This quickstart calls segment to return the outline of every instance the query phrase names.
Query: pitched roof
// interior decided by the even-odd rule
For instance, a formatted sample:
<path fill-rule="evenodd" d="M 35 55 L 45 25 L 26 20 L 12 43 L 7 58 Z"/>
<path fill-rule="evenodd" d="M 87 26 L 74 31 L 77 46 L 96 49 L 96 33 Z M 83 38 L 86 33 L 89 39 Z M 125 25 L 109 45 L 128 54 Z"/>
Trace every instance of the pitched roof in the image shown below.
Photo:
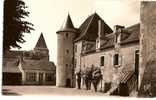
<path fill-rule="evenodd" d="M 23 51 L 19 51 L 18 49 L 18 51 L 14 50 L 11 50 L 7 52 L 3 55 L 3 59 L 4 57 L 7 58 L 18 58 L 19 55 L 20 57 L 23 53 Z"/>
<path fill-rule="evenodd" d="M 22 64 L 22 69 L 25 70 L 36 70 L 49 71 L 54 71 L 56 68 L 53 62 L 45 61 L 43 61 L 39 60 L 41 61 L 35 60 L 31 60 L 25 59 L 27 60 L 24 59 L 21 64 Z"/>
<path fill-rule="evenodd" d="M 105 37 L 106 42 L 103 44 L 102 44 L 100 49 L 102 50 L 103 49 L 114 47 L 114 34 L 112 33 L 110 34 L 109 34 L 105 36 L 106 38 Z"/>
<path fill-rule="evenodd" d="M 133 25 L 124 29 L 123 33 L 121 33 L 121 45 L 125 45 L 129 43 L 135 43 L 133 42 L 137 43 L 136 42 L 138 43 L 139 42 L 140 30 L 140 24 L 137 24 Z M 105 37 L 101 39 L 105 39 L 105 41 L 107 41 L 102 44 L 101 45 L 100 51 L 101 50 L 108 48 L 113 48 L 114 46 L 115 37 L 114 33 L 109 34 L 105 35 Z M 89 53 L 96 52 L 96 50 L 95 46 L 92 47 L 95 47 L 85 51 L 85 53 Z M 94 45 L 96 45 L 95 43 Z"/>
<path fill-rule="evenodd" d="M 136 24 L 126 28 L 125 30 L 129 31 L 127 32 L 131 34 L 128 34 L 128 37 L 125 39 L 121 40 L 121 44 L 123 44 L 135 42 L 139 42 L 140 32 L 140 23 Z"/>
<path fill-rule="evenodd" d="M 70 15 L 68 14 L 67 18 L 66 19 L 63 23 L 59 31 L 57 31 L 57 33 L 61 31 L 74 31 L 75 33 L 76 29 L 75 30 L 74 26 L 71 19 Z"/>
<path fill-rule="evenodd" d="M 79 28 L 79 33 L 80 33 L 78 37 L 74 40 L 77 41 L 81 39 L 90 40 L 91 41 L 95 41 L 98 35 L 98 21 L 101 20 L 102 20 L 99 15 L 96 14 L 98 13 L 95 13 L 90 16 L 83 22 Z M 111 33 L 113 32 L 111 28 L 103 21 L 102 22 L 104 25 L 104 33 L 108 33 L 106 34 Z"/>
<path fill-rule="evenodd" d="M 47 46 L 44 38 L 42 32 L 39 38 L 35 47 L 36 48 L 47 48 Z"/>
<path fill-rule="evenodd" d="M 8 61 L 7 60 L 3 61 L 3 65 L 2 72 L 13 73 L 21 73 L 21 72 L 18 66 L 19 61 L 17 59 L 13 59 Z"/>

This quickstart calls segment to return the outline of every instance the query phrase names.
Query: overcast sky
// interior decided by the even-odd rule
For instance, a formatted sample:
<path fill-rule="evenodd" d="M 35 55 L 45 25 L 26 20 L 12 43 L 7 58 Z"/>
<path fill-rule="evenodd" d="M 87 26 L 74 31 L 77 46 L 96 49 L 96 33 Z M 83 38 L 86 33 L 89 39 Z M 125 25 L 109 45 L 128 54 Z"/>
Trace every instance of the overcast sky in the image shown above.
<path fill-rule="evenodd" d="M 28 19 L 30 22 L 34 24 L 35 31 L 34 32 L 33 30 L 31 34 L 25 34 L 25 38 L 23 38 L 27 41 L 23 44 L 21 44 L 22 48 L 22 50 L 32 50 L 36 44 L 36 43 L 42 31 L 47 45 L 49 49 L 50 56 L 50 60 L 55 62 L 56 64 L 57 52 L 57 41 L 56 32 L 61 26 L 63 22 L 66 18 L 69 12 L 70 15 L 74 25 L 76 28 L 79 27 L 88 16 L 96 12 L 112 29 L 114 27 L 113 26 L 117 24 L 127 26 L 125 27 L 135 24 L 139 22 L 139 0 L 24 0 L 26 4 L 29 8 L 27 9 L 30 13 L 30 15 Z"/>

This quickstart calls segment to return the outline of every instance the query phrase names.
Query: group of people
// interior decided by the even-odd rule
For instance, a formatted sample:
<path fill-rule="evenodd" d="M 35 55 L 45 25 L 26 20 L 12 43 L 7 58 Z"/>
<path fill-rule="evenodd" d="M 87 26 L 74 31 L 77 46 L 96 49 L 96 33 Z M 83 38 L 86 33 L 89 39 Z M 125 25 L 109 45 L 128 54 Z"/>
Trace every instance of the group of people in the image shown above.
<path fill-rule="evenodd" d="M 92 64 L 92 67 L 86 67 L 83 71 L 79 70 L 76 74 L 76 78 L 78 87 L 78 89 L 81 89 L 81 81 L 82 79 L 82 84 L 85 84 L 86 90 L 90 90 L 91 88 L 91 84 L 93 84 L 94 90 L 97 91 L 97 86 L 99 83 L 101 79 L 102 81 L 102 76 L 101 69 L 98 67 L 94 67 Z"/>

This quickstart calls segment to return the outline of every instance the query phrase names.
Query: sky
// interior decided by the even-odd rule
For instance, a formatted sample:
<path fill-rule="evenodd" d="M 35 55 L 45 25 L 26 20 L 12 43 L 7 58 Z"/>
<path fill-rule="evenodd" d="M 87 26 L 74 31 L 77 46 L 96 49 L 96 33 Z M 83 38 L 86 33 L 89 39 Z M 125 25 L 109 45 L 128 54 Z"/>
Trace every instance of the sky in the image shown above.
<path fill-rule="evenodd" d="M 71 17 L 73 23 L 76 28 L 78 28 L 85 20 L 88 16 L 96 12 L 113 30 L 113 25 L 123 25 L 126 27 L 134 24 L 139 23 L 139 0 L 23 0 L 26 4 L 28 7 L 27 9 L 30 13 L 29 17 L 25 20 L 27 20 L 35 25 L 34 26 L 35 31 L 31 31 L 31 33 L 23 34 L 25 35 L 24 39 L 27 41 L 23 44 L 19 44 L 23 47 L 22 48 L 21 50 L 31 50 L 34 48 L 41 33 L 42 32 L 49 50 L 50 58 L 51 61 L 57 62 L 57 36 L 56 31 L 58 31 L 69 13 Z"/>

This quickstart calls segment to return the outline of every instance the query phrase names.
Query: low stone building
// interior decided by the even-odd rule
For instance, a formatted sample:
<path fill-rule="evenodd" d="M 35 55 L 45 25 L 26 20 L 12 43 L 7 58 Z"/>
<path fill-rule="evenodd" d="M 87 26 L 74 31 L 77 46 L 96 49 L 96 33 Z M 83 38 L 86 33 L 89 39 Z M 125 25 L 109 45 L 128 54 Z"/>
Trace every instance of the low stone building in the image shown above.
<path fill-rule="evenodd" d="M 5 60 L 3 60 L 3 66 L 2 70 L 3 72 L 2 77 L 3 75 L 2 81 L 5 86 L 5 84 L 8 85 L 20 85 L 22 82 L 22 74 L 19 68 L 18 67 L 18 59 L 13 59 L 5 58 Z"/>
<path fill-rule="evenodd" d="M 41 34 L 37 43 L 34 49 L 35 50 L 27 51 L 8 51 L 3 57 L 3 69 L 2 67 L 3 75 L 3 85 L 21 85 L 19 84 L 26 85 L 55 85 L 56 81 L 56 67 L 54 63 L 50 61 L 49 60 L 49 51 L 47 47 L 44 39 L 43 34 Z"/>

